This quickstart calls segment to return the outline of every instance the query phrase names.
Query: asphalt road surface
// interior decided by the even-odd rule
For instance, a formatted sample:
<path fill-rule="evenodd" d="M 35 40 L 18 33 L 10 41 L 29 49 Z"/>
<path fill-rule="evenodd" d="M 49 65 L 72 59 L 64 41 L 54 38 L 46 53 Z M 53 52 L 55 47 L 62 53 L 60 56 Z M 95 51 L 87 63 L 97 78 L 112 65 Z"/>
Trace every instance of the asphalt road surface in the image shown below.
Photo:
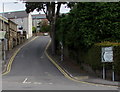
<path fill-rule="evenodd" d="M 6 75 L 5 74 L 2 78 L 2 84 L 3 90 L 117 90 L 117 87 L 102 86 L 98 85 L 94 85 L 82 83 L 75 82 L 66 78 L 49 60 L 46 56 L 44 52 L 47 45 L 50 39 L 50 37 L 46 36 L 43 36 L 39 37 L 22 48 L 15 58 L 13 62 L 11 72 Z"/>

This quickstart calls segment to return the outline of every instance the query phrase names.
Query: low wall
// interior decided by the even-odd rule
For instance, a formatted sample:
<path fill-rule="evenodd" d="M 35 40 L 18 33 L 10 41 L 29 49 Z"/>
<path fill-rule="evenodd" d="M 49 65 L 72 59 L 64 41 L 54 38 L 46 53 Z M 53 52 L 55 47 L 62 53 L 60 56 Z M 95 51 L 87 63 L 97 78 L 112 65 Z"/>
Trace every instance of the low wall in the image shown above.
<path fill-rule="evenodd" d="M 90 48 L 91 49 L 86 50 L 80 49 L 76 51 L 75 50 L 71 50 L 67 48 L 64 49 L 64 56 L 66 56 L 74 61 L 80 65 L 80 67 L 81 67 L 86 71 L 90 73 L 92 75 L 98 76 L 102 78 L 102 69 L 103 63 L 101 61 L 101 47 L 99 46 L 95 46 L 95 45 Z M 118 47 L 114 47 L 113 51 L 114 55 L 114 63 L 105 63 L 106 71 L 106 78 L 110 80 L 112 79 L 112 64 L 114 64 L 115 68 L 115 80 L 120 80 L 119 75 L 120 77 L 120 46 L 116 46 Z"/>

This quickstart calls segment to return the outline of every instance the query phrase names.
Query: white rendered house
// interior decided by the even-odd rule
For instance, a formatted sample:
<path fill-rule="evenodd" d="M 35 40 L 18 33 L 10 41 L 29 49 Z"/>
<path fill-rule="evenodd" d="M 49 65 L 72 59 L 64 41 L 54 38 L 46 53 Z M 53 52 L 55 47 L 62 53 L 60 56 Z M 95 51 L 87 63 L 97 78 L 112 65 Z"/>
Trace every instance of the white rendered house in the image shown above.
<path fill-rule="evenodd" d="M 17 24 L 18 24 L 18 31 L 20 31 L 22 35 L 22 30 L 23 31 L 26 31 L 27 35 L 27 39 L 30 39 L 28 38 L 32 37 L 32 18 L 31 13 L 27 14 L 26 11 L 22 10 L 24 11 L 19 11 L 9 12 L 5 12 L 4 15 L 5 17 L 13 21 Z M 20 29 L 21 28 L 23 29 Z"/>

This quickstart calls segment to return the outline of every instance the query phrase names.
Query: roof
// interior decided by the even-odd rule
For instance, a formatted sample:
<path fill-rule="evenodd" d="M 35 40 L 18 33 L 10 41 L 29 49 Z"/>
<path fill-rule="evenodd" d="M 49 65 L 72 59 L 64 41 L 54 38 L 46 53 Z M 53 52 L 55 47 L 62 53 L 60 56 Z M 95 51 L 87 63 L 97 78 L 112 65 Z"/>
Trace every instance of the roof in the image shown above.
<path fill-rule="evenodd" d="M 13 21 L 9 19 L 10 20 L 7 20 L 15 25 L 19 25 L 17 24 Z"/>
<path fill-rule="evenodd" d="M 26 11 L 16 11 L 12 12 L 6 12 L 5 11 L 4 16 L 9 19 L 20 18 L 28 17 L 29 14 L 26 13 Z M 1 12 L 0 14 L 2 14 Z"/>
<path fill-rule="evenodd" d="M 0 16 L 0 20 L 4 20 L 7 24 L 8 23 L 8 19 L 2 16 Z"/>
<path fill-rule="evenodd" d="M 17 25 L 15 22 L 2 16 L 0 16 L 0 20 L 2 20 L 6 23 L 12 22 L 13 23 L 16 25 Z"/>
<path fill-rule="evenodd" d="M 32 15 L 32 18 L 35 19 L 46 19 L 46 15 L 44 14 L 35 14 L 37 15 Z"/>

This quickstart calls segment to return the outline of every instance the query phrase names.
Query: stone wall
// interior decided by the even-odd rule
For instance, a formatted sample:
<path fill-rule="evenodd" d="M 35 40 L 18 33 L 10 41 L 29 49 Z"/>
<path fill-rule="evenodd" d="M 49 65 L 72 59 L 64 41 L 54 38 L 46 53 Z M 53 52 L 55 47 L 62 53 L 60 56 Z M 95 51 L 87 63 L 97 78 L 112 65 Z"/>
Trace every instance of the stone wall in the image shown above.
<path fill-rule="evenodd" d="M 86 50 L 80 49 L 77 51 L 71 50 L 67 48 L 64 49 L 64 56 L 66 56 L 74 61 L 80 65 L 80 67 L 81 67 L 86 71 L 94 75 L 102 78 L 102 69 L 103 63 L 101 61 L 101 47 L 99 46 L 92 46 L 90 49 Z M 114 53 L 114 58 L 113 56 L 114 60 L 114 63 L 105 63 L 106 71 L 106 78 L 109 80 L 113 79 L 112 78 L 112 64 L 114 64 L 115 68 L 115 80 L 120 80 L 119 75 L 120 77 L 120 67 L 119 69 L 120 63 L 120 46 L 116 46 L 118 47 L 114 47 L 113 51 Z"/>
<path fill-rule="evenodd" d="M 10 50 L 14 48 L 17 44 L 17 23 L 16 25 L 13 21 L 9 20 L 8 24 L 9 22 L 9 30 L 8 34 L 9 32 L 8 37 L 8 50 Z"/>

